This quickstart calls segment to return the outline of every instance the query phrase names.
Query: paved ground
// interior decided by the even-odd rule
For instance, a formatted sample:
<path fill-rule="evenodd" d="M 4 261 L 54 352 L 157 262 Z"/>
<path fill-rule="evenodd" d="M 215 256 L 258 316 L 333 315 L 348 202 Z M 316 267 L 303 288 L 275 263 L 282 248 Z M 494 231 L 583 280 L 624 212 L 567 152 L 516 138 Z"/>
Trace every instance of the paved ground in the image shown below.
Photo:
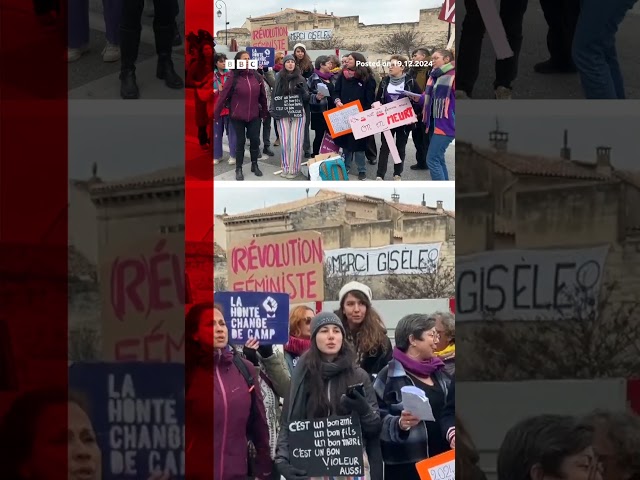
<path fill-rule="evenodd" d="M 79 60 L 69 64 L 69 99 L 119 99 L 119 76 L 120 62 L 108 63 L 103 62 L 101 53 L 105 43 L 105 27 L 102 12 L 102 0 L 90 0 L 90 51 Z M 156 65 L 155 46 L 152 27 L 153 9 L 148 7 L 142 17 L 143 27 L 137 69 L 137 77 L 141 93 L 141 99 L 184 99 L 184 90 L 173 90 L 166 87 L 163 82 L 155 78 L 155 69 Z M 184 75 L 184 47 L 175 47 L 174 52 L 174 61 L 176 70 L 180 75 Z M 180 31 L 184 31 L 184 2 L 181 1 L 180 13 L 177 20 Z"/>
<path fill-rule="evenodd" d="M 215 180 L 230 180 L 235 181 L 235 167 L 224 162 L 217 165 L 212 169 L 212 152 L 202 152 L 197 140 L 197 129 L 194 122 L 194 103 L 191 90 L 186 92 L 187 101 L 185 122 L 186 126 L 186 176 L 188 180 L 209 180 L 213 172 Z M 273 173 L 280 170 L 280 147 L 271 146 L 276 156 L 270 157 L 264 155 L 259 163 L 260 169 L 264 172 L 264 177 L 256 177 L 250 173 L 250 164 L 248 147 L 245 151 L 245 165 L 244 172 L 246 180 L 272 181 L 293 181 L 284 179 Z M 408 167 L 415 163 L 415 148 L 410 138 L 407 147 L 407 160 L 402 177 L 403 181 L 415 181 L 430 180 L 429 171 L 413 171 Z M 452 144 L 446 155 L 448 168 L 451 180 L 455 180 L 455 145 Z M 377 165 L 371 165 L 367 163 L 367 180 L 375 180 Z M 392 180 L 392 162 L 390 158 L 387 175 L 387 180 Z M 357 180 L 357 170 L 353 164 L 350 179 Z M 229 150 L 225 138 L 223 142 L 223 150 L 228 154 Z M 271 142 L 275 141 L 275 133 L 272 128 Z M 378 150 L 380 147 L 380 137 L 378 134 L 377 138 Z M 302 176 L 298 180 L 303 181 L 306 179 Z M 313 142 L 313 130 L 311 133 Z"/>
<path fill-rule="evenodd" d="M 533 72 L 533 65 L 549 57 L 546 43 L 547 25 L 538 0 L 530 0 L 524 23 L 524 42 L 520 57 L 518 78 L 514 84 L 513 98 L 528 99 L 584 99 L 578 75 L 541 75 Z M 640 1 L 627 16 L 620 27 L 617 37 L 618 54 L 625 79 L 627 98 L 640 98 L 640 65 L 637 52 L 638 36 L 640 29 Z M 472 95 L 477 99 L 495 98 L 493 90 L 495 55 L 489 38 L 485 34 L 479 78 Z M 456 40 L 459 41 L 464 11 L 464 2 L 458 2 L 458 26 Z"/>

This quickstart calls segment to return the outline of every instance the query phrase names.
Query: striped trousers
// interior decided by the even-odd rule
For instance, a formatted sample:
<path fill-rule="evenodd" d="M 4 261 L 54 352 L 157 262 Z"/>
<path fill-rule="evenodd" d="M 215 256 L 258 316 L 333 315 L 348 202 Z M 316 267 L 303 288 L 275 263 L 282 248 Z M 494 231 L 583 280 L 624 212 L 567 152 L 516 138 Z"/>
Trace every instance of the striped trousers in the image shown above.
<path fill-rule="evenodd" d="M 301 118 L 282 118 L 278 120 L 278 124 L 281 144 L 281 166 L 285 174 L 290 174 L 297 175 L 300 171 L 300 167 L 303 154 L 304 131 L 305 123 L 305 116 Z"/>

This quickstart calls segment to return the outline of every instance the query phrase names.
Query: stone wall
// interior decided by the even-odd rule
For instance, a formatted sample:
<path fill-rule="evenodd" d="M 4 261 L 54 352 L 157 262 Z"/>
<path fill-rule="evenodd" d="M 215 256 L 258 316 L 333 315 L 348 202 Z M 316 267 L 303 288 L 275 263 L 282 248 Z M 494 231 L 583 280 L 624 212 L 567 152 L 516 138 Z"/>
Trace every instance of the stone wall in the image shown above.
<path fill-rule="evenodd" d="M 324 224 L 329 220 L 333 223 L 343 223 L 347 219 L 346 208 L 346 200 L 343 198 L 329 199 L 323 201 L 296 211 L 291 212 L 289 215 L 292 229 L 297 231 L 313 229 Z"/>
<path fill-rule="evenodd" d="M 465 255 L 485 251 L 492 248 L 492 244 L 491 239 L 493 235 L 494 227 L 492 207 L 493 199 L 488 193 L 479 192 L 481 193 L 474 193 L 460 194 L 456 195 L 456 205 L 458 212 L 456 216 L 456 237 L 460 239 L 460 244 L 456 245 L 458 255 Z"/>
<path fill-rule="evenodd" d="M 380 247 L 389 245 L 393 243 L 394 224 L 390 219 L 376 222 L 351 225 L 350 247 L 355 248 L 361 248 Z"/>

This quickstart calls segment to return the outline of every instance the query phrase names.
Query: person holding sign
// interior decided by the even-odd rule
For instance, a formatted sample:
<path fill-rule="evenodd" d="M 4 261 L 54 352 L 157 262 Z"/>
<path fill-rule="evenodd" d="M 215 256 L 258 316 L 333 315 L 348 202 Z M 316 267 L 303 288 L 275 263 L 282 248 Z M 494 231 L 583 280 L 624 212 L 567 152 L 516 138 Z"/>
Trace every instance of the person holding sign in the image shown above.
<path fill-rule="evenodd" d="M 283 178 L 294 179 L 299 175 L 303 150 L 305 118 L 305 109 L 304 105 L 309 99 L 309 93 L 306 81 L 302 75 L 292 54 L 284 57 L 284 69 L 278 73 L 275 87 L 273 93 L 271 116 L 278 119 L 279 130 L 281 143 L 281 162 Z M 300 107 L 294 111 L 294 103 Z M 300 102 L 293 102 L 296 98 Z M 286 105 L 292 106 L 289 110 Z M 280 107 L 282 101 L 282 110 Z"/>
<path fill-rule="evenodd" d="M 190 308 L 185 320 L 186 428 L 186 443 L 188 447 L 188 470 L 195 479 L 244 480 L 248 477 L 264 480 L 271 480 L 272 464 L 269 445 L 269 433 L 261 388 L 256 385 L 249 386 L 245 374 L 253 379 L 259 378 L 252 364 L 234 353 L 229 347 L 229 334 L 222 307 L 211 303 L 199 303 Z M 249 463 L 249 440 L 256 447 L 255 462 Z M 213 462 L 210 454 L 213 444 Z"/>
<path fill-rule="evenodd" d="M 361 53 L 353 52 L 347 56 L 346 65 L 337 79 L 333 99 L 336 107 L 342 108 L 344 104 L 359 100 L 364 111 L 369 110 L 375 100 L 376 83 L 371 70 L 366 66 L 366 58 Z M 350 133 L 335 139 L 335 143 L 343 149 L 343 154 L 347 171 L 349 171 L 351 164 L 354 159 L 358 169 L 358 180 L 366 180 L 366 164 L 365 153 L 367 146 L 367 137 L 358 140 Z"/>
<path fill-rule="evenodd" d="M 314 72 L 308 80 L 310 92 L 310 104 L 311 128 L 315 133 L 313 144 L 313 157 L 319 154 L 323 138 L 328 129 L 323 112 L 335 108 L 334 104 L 331 97 L 333 94 L 336 80 L 331 70 L 332 62 L 328 56 L 320 56 L 316 59 Z"/>
<path fill-rule="evenodd" d="M 313 63 L 307 52 L 305 44 L 297 43 L 293 49 L 296 65 L 299 69 L 301 74 L 305 79 L 306 82 L 310 78 L 314 71 L 313 67 Z M 303 145 L 305 158 L 311 158 L 310 131 L 310 105 L 308 99 L 305 104 L 305 114 L 304 137 Z"/>
<path fill-rule="evenodd" d="M 376 97 L 376 101 L 382 104 L 387 104 L 406 97 L 405 91 L 410 91 L 419 96 L 422 92 L 413 77 L 407 75 L 406 65 L 408 65 L 408 59 L 401 55 L 392 55 L 389 64 L 389 75 L 382 80 L 378 89 Z M 391 133 L 395 138 L 396 146 L 402 163 L 394 163 L 394 180 L 401 180 L 406 153 L 406 147 L 411 130 L 415 128 L 417 124 L 410 124 L 391 129 Z M 383 180 L 386 174 L 390 150 L 387 141 L 386 136 L 382 134 L 382 142 L 379 157 L 376 180 Z M 418 102 L 414 99 L 414 109 L 417 116 L 420 116 L 420 108 Z"/>
<path fill-rule="evenodd" d="M 66 388 L 51 388 L 29 391 L 15 400 L 4 417 L 0 426 L 0 460 L 2 467 L 2 478 L 14 480 L 58 480 L 62 478 L 90 480 L 103 480 L 103 460 L 96 433 L 89 416 L 87 407 L 77 394 L 68 392 Z M 169 474 L 162 472 L 152 472 L 148 480 L 169 480 Z M 56 439 L 62 439 L 60 443 Z"/>
<path fill-rule="evenodd" d="M 283 408 L 282 425 L 279 436 L 275 462 L 278 470 L 286 480 L 305 480 L 309 478 L 306 471 L 292 466 L 291 461 L 295 446 L 289 444 L 290 426 L 293 421 L 303 422 L 338 415 L 354 415 L 359 419 L 362 430 L 365 452 L 365 472 L 369 463 L 369 473 L 371 480 L 382 480 L 382 467 L 379 447 L 380 419 L 377 402 L 368 374 L 363 370 L 354 366 L 355 356 L 351 346 L 345 339 L 345 331 L 341 321 L 334 313 L 322 312 L 314 317 L 311 323 L 311 349 L 301 357 L 291 379 L 291 390 Z M 363 480 L 364 477 L 347 477 Z"/>
<path fill-rule="evenodd" d="M 393 352 L 393 360 L 377 376 L 374 386 L 378 398 L 383 424 L 381 439 L 382 453 L 385 464 L 385 478 L 401 478 L 405 480 L 421 480 L 414 464 L 425 459 L 430 458 L 449 450 L 450 446 L 441 428 L 440 421 L 451 381 L 450 377 L 444 372 L 444 363 L 435 355 L 437 338 L 435 318 L 422 314 L 411 314 L 401 319 L 396 328 L 395 335 L 396 346 Z M 432 421 L 424 420 L 403 408 L 403 388 L 409 386 L 416 387 L 424 392 Z"/>

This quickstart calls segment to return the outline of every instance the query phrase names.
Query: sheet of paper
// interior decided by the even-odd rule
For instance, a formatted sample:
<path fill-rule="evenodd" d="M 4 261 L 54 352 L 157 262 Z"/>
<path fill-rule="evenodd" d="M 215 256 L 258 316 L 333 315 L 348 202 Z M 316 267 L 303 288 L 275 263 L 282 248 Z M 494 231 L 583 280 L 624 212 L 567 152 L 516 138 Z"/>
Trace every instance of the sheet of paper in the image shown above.
<path fill-rule="evenodd" d="M 410 91 L 402 90 L 401 92 L 405 94 L 407 96 L 412 97 L 418 99 L 423 95 Z"/>
<path fill-rule="evenodd" d="M 406 386 L 401 389 L 403 406 L 404 410 L 411 412 L 415 416 L 424 421 L 430 421 L 434 422 L 435 418 L 429 401 L 422 390 L 414 386 Z"/>
<path fill-rule="evenodd" d="M 319 83 L 317 86 L 318 93 L 320 93 L 324 95 L 326 97 L 330 96 L 328 87 L 323 83 Z"/>
<path fill-rule="evenodd" d="M 389 84 L 387 88 L 387 92 L 392 95 L 400 95 L 404 90 L 404 83 L 403 83 L 399 85 L 395 85 Z"/>

